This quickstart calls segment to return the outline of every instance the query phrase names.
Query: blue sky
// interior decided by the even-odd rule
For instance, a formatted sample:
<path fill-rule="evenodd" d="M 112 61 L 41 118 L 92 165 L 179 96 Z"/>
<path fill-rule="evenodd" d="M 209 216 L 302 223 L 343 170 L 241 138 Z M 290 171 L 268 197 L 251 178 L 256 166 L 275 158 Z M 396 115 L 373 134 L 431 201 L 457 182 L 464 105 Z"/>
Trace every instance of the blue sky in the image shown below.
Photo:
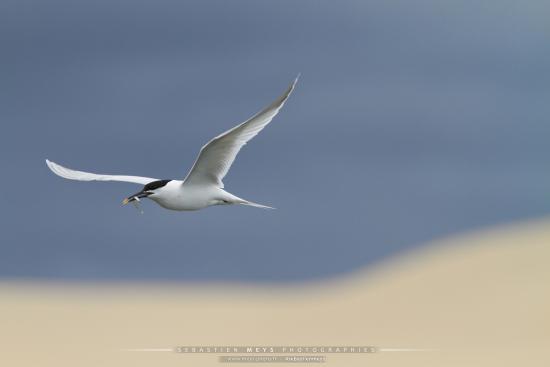
<path fill-rule="evenodd" d="M 1 80 L 0 89 L 2 132 L 0 139 L 3 189 L 0 242 L 0 278 L 31 278 L 77 280 L 290 281 L 324 278 L 349 272 L 440 237 L 482 227 L 550 214 L 550 41 L 549 4 L 544 1 L 149 1 L 93 1 L 3 1 L 0 5 Z M 44 159 L 91 172 L 132 174 L 163 178 L 183 178 L 204 142 L 268 105 L 300 71 L 302 75 L 298 88 L 273 123 L 243 149 L 225 181 L 228 192 L 279 208 L 274 212 L 245 207 L 216 207 L 193 213 L 170 212 L 147 202 L 144 216 L 119 203 L 137 187 L 123 183 L 84 183 L 61 180 L 46 169 Z"/>

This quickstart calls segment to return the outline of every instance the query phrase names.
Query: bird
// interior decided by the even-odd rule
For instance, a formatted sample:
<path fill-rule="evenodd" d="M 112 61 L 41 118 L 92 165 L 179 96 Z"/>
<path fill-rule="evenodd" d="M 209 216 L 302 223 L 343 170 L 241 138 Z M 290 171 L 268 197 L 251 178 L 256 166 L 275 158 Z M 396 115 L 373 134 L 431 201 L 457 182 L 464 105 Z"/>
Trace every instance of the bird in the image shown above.
<path fill-rule="evenodd" d="M 70 169 L 46 159 L 46 165 L 55 174 L 66 179 L 82 181 L 115 181 L 132 183 L 144 185 L 140 191 L 123 199 L 123 205 L 132 203 L 143 213 L 138 203 L 145 198 L 152 200 L 165 209 L 180 211 L 193 211 L 216 205 L 233 205 L 237 204 L 266 209 L 275 208 L 243 199 L 224 190 L 224 179 L 241 148 L 267 126 L 278 113 L 294 90 L 300 75 L 298 75 L 281 96 L 268 106 L 247 120 L 213 138 L 202 147 L 192 167 L 183 180 L 173 179 L 158 179 L 147 177 L 123 175 L 98 174 Z"/>

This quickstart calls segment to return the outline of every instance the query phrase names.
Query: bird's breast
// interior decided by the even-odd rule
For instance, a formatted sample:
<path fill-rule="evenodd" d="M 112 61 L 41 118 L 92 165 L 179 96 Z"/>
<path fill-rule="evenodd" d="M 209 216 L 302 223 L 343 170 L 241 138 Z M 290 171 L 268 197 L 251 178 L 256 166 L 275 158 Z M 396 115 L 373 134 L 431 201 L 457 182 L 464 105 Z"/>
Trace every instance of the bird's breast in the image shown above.
<path fill-rule="evenodd" d="M 182 211 L 193 210 L 198 210 L 211 205 L 211 198 L 207 190 L 193 187 L 187 187 L 180 185 L 177 187 L 167 187 L 166 189 L 162 190 L 156 195 L 149 197 L 163 207 L 167 209 Z"/>

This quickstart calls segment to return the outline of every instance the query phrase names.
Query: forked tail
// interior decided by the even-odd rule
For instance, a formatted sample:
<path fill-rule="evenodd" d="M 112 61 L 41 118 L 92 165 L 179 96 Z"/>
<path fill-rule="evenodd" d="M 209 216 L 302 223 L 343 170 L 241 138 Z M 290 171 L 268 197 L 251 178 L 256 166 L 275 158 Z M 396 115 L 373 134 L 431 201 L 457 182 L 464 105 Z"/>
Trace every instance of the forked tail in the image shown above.
<path fill-rule="evenodd" d="M 222 195 L 222 200 L 226 201 L 228 203 L 234 204 L 238 204 L 250 206 L 265 209 L 275 209 L 275 208 L 268 206 L 249 201 L 236 196 L 223 190 L 221 190 L 223 197 Z"/>
<path fill-rule="evenodd" d="M 237 202 L 240 204 L 255 207 L 265 209 L 275 209 L 275 208 L 268 206 L 252 202 L 244 200 Z"/>

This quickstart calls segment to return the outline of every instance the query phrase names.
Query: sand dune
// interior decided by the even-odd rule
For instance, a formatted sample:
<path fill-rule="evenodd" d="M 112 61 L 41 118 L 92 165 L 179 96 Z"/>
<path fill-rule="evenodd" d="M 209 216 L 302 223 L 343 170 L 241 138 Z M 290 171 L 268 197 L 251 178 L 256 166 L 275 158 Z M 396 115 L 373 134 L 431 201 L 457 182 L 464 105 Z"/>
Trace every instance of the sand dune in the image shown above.
<path fill-rule="evenodd" d="M 342 366 L 550 366 L 550 220 L 545 220 L 461 236 L 427 245 L 420 250 L 402 255 L 368 270 L 344 278 L 289 287 L 243 286 L 233 284 L 199 285 L 134 284 L 94 285 L 23 282 L 0 282 L 0 366 L 183 366 L 220 365 L 217 354 L 182 354 L 165 351 L 147 352 L 124 351 L 125 348 L 170 348 L 187 345 L 372 345 L 384 348 L 418 348 L 432 350 L 411 352 L 384 351 L 370 354 L 321 354 L 327 357 L 325 365 Z"/>

